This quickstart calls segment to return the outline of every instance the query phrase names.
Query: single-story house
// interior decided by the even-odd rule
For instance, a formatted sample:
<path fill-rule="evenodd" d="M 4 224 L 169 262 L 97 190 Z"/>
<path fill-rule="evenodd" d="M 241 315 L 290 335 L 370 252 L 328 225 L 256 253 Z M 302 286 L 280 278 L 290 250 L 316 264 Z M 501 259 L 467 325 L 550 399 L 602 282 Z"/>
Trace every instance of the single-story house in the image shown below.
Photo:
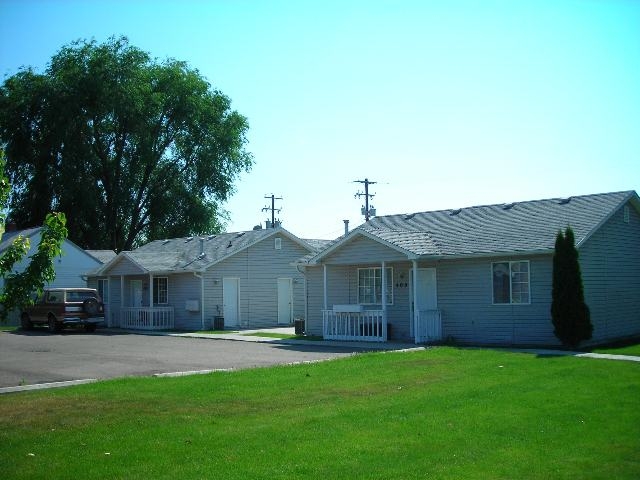
<path fill-rule="evenodd" d="M 56 274 L 55 279 L 45 286 L 52 287 L 87 287 L 86 273 L 100 267 L 101 261 L 66 238 L 61 246 L 62 255 L 54 259 L 54 266 Z M 14 272 L 23 272 L 29 262 L 29 258 L 36 253 L 41 239 L 41 227 L 21 230 L 9 229 L 3 233 L 0 243 L 0 254 L 1 256 L 19 235 L 30 240 L 30 248 L 26 257 L 14 266 Z M 11 312 L 8 320 L 13 324 L 17 324 L 18 312 Z M 4 287 L 4 279 L 0 278 L 0 289 Z"/>
<path fill-rule="evenodd" d="M 610 193 L 375 217 L 303 262 L 307 285 L 306 332 L 330 339 L 378 341 L 401 339 L 421 343 L 451 340 L 462 344 L 523 345 L 558 345 L 551 320 L 552 260 L 557 232 L 569 226 L 573 229 L 579 254 L 585 294 L 594 327 L 592 344 L 640 334 L 640 199 L 635 191 Z"/>
<path fill-rule="evenodd" d="M 326 242 L 300 239 L 282 227 L 272 228 L 195 237 L 179 238 L 153 241 L 132 251 L 123 252 L 90 274 L 89 284 L 98 288 L 103 293 L 108 326 L 138 329 L 168 329 L 195 330 L 225 327 L 230 328 L 257 328 L 292 324 L 295 317 L 303 317 L 305 304 L 304 276 L 295 264 L 296 259 L 318 251 Z"/>

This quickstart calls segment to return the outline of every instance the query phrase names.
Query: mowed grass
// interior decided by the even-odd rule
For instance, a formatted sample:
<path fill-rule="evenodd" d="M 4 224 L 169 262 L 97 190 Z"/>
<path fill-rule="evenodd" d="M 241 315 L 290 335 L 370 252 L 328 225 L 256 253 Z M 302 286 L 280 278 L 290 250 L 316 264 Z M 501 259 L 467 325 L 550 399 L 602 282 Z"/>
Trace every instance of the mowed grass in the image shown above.
<path fill-rule="evenodd" d="M 125 379 L 61 389 L 0 396 L 0 478 L 166 479 L 203 478 L 236 479 L 343 478 L 382 479 L 398 478 L 471 479 L 626 479 L 640 479 L 640 367 L 639 363 L 568 357 L 539 357 L 529 354 L 441 347 L 418 352 L 371 353 L 329 362 L 175 378 Z"/>

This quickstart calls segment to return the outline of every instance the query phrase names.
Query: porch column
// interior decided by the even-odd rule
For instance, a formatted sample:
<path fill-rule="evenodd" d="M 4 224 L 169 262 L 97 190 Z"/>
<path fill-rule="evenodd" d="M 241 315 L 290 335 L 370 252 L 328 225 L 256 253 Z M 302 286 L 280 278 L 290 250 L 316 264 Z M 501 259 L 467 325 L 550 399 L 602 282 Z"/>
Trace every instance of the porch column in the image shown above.
<path fill-rule="evenodd" d="M 150 282 L 149 287 L 149 307 L 152 308 L 153 308 L 153 274 L 149 274 L 149 278 Z"/>
<path fill-rule="evenodd" d="M 120 310 L 118 318 L 118 327 L 121 327 L 122 323 L 123 309 L 124 311 L 125 305 L 125 285 L 124 276 L 122 275 L 121 274 L 120 279 L 121 294 L 120 297 Z"/>
<path fill-rule="evenodd" d="M 381 271 L 382 305 L 383 319 L 382 317 L 383 325 L 382 323 L 383 333 L 383 340 L 386 341 L 387 339 L 387 310 L 386 287 L 386 262 L 382 260 L 381 267 Z"/>
<path fill-rule="evenodd" d="M 412 262 L 413 276 L 412 289 L 413 287 L 413 323 L 412 321 L 414 337 L 415 338 L 417 337 L 418 319 L 419 313 L 417 307 L 418 303 L 417 302 L 417 283 L 418 279 L 417 274 L 417 267 L 418 269 L 417 261 L 413 260 Z"/>
<path fill-rule="evenodd" d="M 323 285 L 324 291 L 323 296 L 324 306 L 324 310 L 328 310 L 328 306 L 327 287 L 327 265 L 323 263 Z"/>

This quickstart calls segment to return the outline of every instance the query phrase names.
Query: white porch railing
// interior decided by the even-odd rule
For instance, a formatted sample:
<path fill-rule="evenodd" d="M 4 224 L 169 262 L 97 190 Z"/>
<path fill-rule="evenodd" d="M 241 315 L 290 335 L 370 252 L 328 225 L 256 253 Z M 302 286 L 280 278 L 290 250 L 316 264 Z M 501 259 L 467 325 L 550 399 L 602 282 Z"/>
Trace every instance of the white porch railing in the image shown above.
<path fill-rule="evenodd" d="M 174 307 L 131 307 L 120 309 L 120 328 L 140 330 L 168 330 L 174 328 Z"/>
<path fill-rule="evenodd" d="M 418 312 L 418 317 L 416 323 L 415 343 L 421 343 L 442 340 L 442 327 L 441 314 L 440 310 L 422 310 Z"/>
<path fill-rule="evenodd" d="M 387 323 L 382 310 L 365 310 L 357 312 L 327 310 L 323 310 L 323 335 L 325 339 L 338 340 L 372 341 L 383 342 L 387 341 Z"/>

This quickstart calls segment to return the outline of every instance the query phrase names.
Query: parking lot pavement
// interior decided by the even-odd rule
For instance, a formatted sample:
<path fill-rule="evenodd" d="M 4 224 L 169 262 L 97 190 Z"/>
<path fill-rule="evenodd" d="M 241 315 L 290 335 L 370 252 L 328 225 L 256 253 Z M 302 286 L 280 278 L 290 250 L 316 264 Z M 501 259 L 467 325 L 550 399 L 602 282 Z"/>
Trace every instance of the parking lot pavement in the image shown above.
<path fill-rule="evenodd" d="M 146 376 L 169 373 L 224 369 L 238 369 L 332 359 L 351 355 L 362 349 L 333 346 L 228 341 L 184 336 L 159 336 L 109 331 L 100 331 L 88 334 L 81 331 L 66 331 L 61 334 L 53 334 L 40 330 L 25 332 L 19 330 L 12 332 L 0 332 L 0 388 L 78 380 L 115 378 L 129 376 Z"/>

